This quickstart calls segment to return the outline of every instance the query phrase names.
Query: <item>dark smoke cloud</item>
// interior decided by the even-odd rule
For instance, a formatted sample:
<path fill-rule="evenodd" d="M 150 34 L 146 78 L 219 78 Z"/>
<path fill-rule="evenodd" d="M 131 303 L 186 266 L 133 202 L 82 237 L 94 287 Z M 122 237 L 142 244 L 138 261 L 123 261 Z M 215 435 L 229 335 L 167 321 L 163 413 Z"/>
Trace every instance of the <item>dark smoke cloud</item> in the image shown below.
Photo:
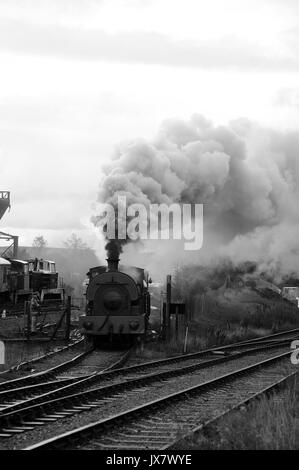
<path fill-rule="evenodd" d="M 139 139 L 119 145 L 109 164 L 104 169 L 105 176 L 101 184 L 98 198 L 99 202 L 107 202 L 115 205 L 119 194 L 126 195 L 128 204 L 135 202 L 146 204 L 179 202 L 204 203 L 204 247 L 197 256 L 198 261 L 209 262 L 216 257 L 228 257 L 235 263 L 250 260 L 259 264 L 262 270 L 278 271 L 281 275 L 291 270 L 298 271 L 299 251 L 299 212 L 297 208 L 299 175 L 299 132 L 281 132 L 268 129 L 246 119 L 241 119 L 231 122 L 226 126 L 215 126 L 201 115 L 193 115 L 189 121 L 170 119 L 163 123 L 156 138 L 150 142 L 143 139 Z"/>

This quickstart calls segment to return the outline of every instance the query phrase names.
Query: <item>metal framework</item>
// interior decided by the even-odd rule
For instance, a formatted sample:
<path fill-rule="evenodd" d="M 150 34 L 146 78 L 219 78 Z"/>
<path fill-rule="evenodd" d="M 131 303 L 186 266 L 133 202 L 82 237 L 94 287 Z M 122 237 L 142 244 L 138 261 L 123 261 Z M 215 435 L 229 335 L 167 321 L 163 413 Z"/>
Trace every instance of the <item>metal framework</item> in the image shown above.
<path fill-rule="evenodd" d="M 10 242 L 9 246 L 0 247 L 0 257 L 11 256 L 16 259 L 18 252 L 18 236 L 14 236 L 10 234 L 4 232 L 0 232 L 0 240 L 4 240 Z M 0 191 L 0 220 L 7 210 L 11 208 L 10 199 L 10 191 Z"/>
<path fill-rule="evenodd" d="M 0 191 L 0 219 L 2 218 L 5 213 L 7 209 L 10 209 L 10 192 L 8 191 Z"/>
<path fill-rule="evenodd" d="M 18 256 L 18 236 L 14 236 L 0 231 L 0 240 L 10 241 L 9 242 L 11 243 L 9 245 L 4 247 L 0 246 L 0 256 L 3 257 L 7 256 L 8 257 L 17 258 Z"/>

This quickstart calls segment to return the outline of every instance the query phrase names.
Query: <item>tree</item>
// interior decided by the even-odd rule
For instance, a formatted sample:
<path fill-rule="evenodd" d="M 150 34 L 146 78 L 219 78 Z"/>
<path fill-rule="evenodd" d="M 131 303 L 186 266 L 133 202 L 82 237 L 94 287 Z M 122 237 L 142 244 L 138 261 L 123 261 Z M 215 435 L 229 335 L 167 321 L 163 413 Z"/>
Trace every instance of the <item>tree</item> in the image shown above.
<path fill-rule="evenodd" d="M 32 244 L 33 248 L 36 248 L 39 252 L 47 246 L 47 242 L 45 238 L 41 235 L 35 237 Z"/>
<path fill-rule="evenodd" d="M 63 244 L 64 244 L 65 248 L 75 250 L 81 250 L 86 249 L 88 248 L 86 244 L 86 243 L 82 242 L 84 241 L 74 233 L 72 233 L 71 237 L 66 240 Z"/>

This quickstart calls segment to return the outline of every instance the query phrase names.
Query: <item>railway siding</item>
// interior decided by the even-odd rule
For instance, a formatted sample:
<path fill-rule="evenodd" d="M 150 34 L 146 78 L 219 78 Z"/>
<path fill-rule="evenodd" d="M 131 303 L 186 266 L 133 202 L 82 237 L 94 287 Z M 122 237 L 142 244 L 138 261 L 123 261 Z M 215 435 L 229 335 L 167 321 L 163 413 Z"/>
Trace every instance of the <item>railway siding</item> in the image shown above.
<path fill-rule="evenodd" d="M 182 435 L 192 431 L 199 424 L 215 417 L 244 400 L 248 399 L 258 392 L 282 379 L 289 364 L 289 352 L 278 355 L 274 358 L 261 361 L 257 364 L 241 368 L 236 371 L 221 375 L 216 378 L 197 385 L 189 386 L 161 398 L 155 399 L 124 412 L 116 413 L 112 416 L 99 420 L 71 431 L 26 448 L 30 450 L 37 449 L 73 448 L 94 449 L 163 449 L 172 444 Z"/>

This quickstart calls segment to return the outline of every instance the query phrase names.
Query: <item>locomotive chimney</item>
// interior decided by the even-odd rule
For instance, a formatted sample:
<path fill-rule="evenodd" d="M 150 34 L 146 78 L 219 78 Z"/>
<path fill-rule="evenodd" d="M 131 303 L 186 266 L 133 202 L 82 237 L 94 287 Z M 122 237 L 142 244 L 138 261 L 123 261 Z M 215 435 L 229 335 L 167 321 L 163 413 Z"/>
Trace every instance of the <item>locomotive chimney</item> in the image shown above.
<path fill-rule="evenodd" d="M 116 240 L 110 240 L 105 246 L 107 254 L 107 260 L 106 258 L 107 264 L 107 271 L 118 271 L 119 256 L 120 250 L 119 246 Z"/>
<path fill-rule="evenodd" d="M 118 271 L 118 269 L 119 259 L 115 257 L 115 258 L 110 255 L 106 260 L 108 265 L 107 270 L 109 272 L 114 271 Z"/>

